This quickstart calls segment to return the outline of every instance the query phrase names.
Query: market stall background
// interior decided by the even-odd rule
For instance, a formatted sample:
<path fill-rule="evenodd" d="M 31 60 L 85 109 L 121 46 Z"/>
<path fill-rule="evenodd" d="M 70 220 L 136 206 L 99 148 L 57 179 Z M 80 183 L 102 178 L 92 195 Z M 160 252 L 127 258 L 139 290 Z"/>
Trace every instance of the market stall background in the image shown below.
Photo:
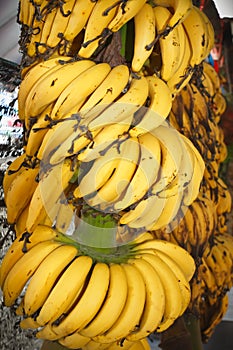
<path fill-rule="evenodd" d="M 20 83 L 19 74 L 19 67 L 21 59 L 18 43 L 20 33 L 19 26 L 16 19 L 17 13 L 17 0 L 0 0 L 0 36 L 1 40 L 0 51 L 0 172 L 1 178 L 10 160 L 19 154 L 22 144 L 22 127 L 17 118 L 17 87 Z M 233 158 L 232 160 L 233 149 L 233 66 L 231 62 L 231 57 L 233 57 L 233 5 L 232 1 L 226 0 L 220 0 L 216 1 L 208 0 L 201 0 L 199 1 L 193 1 L 197 6 L 201 7 L 211 20 L 215 29 L 216 39 L 216 44 L 210 55 L 209 59 L 221 76 L 222 80 L 222 88 L 228 103 L 228 107 L 222 119 L 222 123 L 225 133 L 225 139 L 229 149 L 229 157 L 224 169 L 226 181 L 233 194 Z M 2 303 L 0 307 L 1 329 L 1 337 L 0 341 L 2 349 L 13 350 L 21 349 L 25 350 L 30 349 L 36 350 L 41 348 L 41 341 L 35 339 L 33 335 L 30 331 L 22 332 L 18 326 L 14 316 L 14 310 L 5 308 Z M 5 249 L 14 237 L 14 234 L 8 226 L 6 220 L 4 201 L 0 191 L 0 237 L 1 251 L 0 260 L 4 254 Z M 225 316 L 223 322 L 218 328 L 212 340 L 207 344 L 206 349 L 215 350 L 213 344 L 217 344 L 221 336 L 226 337 L 225 333 L 224 322 L 228 324 L 233 322 L 233 293 L 231 293 L 229 311 Z M 233 230 L 233 222 L 232 213 L 229 217 L 229 228 L 232 233 Z M 222 349 L 227 350 L 226 345 L 222 344 Z M 152 349 L 157 344 L 152 343 Z"/>

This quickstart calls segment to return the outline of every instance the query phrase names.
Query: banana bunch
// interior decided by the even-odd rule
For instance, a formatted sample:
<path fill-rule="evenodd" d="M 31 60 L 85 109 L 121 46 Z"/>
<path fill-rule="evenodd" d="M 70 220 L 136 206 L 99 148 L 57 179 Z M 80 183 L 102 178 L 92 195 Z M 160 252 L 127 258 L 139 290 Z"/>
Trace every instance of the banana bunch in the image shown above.
<path fill-rule="evenodd" d="M 233 287 L 233 256 L 232 252 L 233 246 L 233 236 L 225 232 L 222 234 L 216 234 L 214 237 L 213 244 L 208 247 L 205 252 L 201 261 L 201 265 L 199 266 L 200 272 L 200 277 L 204 282 L 204 288 L 203 293 L 200 294 L 199 305 L 199 311 L 201 326 L 201 330 L 203 342 L 207 342 L 213 333 L 215 328 L 221 321 L 228 308 L 228 291 Z M 191 284 L 191 290 L 192 288 L 192 282 Z"/>
<path fill-rule="evenodd" d="M 176 318 L 182 315 L 188 306 L 191 296 L 189 283 L 195 271 L 195 264 L 193 259 L 186 250 L 171 243 L 160 240 L 155 240 L 151 234 L 145 232 L 129 244 L 113 248 L 111 258 L 109 254 L 109 249 L 97 249 L 92 256 L 85 254 L 86 247 L 78 243 L 71 238 L 46 225 L 38 225 L 32 234 L 25 232 L 15 240 L 2 261 L 0 273 L 0 283 L 3 293 L 5 306 L 18 305 L 16 312 L 21 317 L 21 327 L 34 329 L 38 338 L 56 340 L 61 344 L 69 348 L 80 348 L 91 342 L 111 344 L 117 342 L 126 343 L 126 349 L 140 340 L 144 343 L 147 336 L 154 331 L 162 332 L 170 326 Z"/>
<path fill-rule="evenodd" d="M 214 31 L 211 23 L 207 16 L 197 7 L 192 5 L 192 1 L 168 1 L 155 1 L 152 10 L 145 5 L 134 18 L 135 28 L 135 39 L 133 56 L 132 61 L 132 70 L 137 71 L 143 68 L 150 74 L 155 71 L 167 84 L 171 91 L 174 98 L 189 82 L 195 70 L 208 55 L 214 44 Z M 144 30 L 145 24 L 148 31 Z M 154 37 L 154 40 L 150 40 Z"/>

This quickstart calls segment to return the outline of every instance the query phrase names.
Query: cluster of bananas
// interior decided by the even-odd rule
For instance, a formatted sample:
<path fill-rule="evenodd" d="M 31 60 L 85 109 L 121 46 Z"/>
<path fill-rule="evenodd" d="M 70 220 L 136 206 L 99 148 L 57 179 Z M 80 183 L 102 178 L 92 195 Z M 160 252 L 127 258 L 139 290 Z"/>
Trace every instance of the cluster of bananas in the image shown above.
<path fill-rule="evenodd" d="M 112 251 L 113 257 L 109 258 L 108 249 L 101 249 L 101 259 L 97 260 L 85 254 L 85 247 L 81 245 L 50 227 L 39 224 L 32 234 L 25 233 L 15 240 L 3 260 L 0 272 L 0 281 L 3 292 L 5 305 L 10 306 L 18 302 L 17 314 L 24 317 L 21 323 L 21 327 L 34 329 L 38 338 L 57 340 L 66 347 L 75 349 L 80 347 L 89 349 L 88 344 L 104 343 L 108 349 L 107 344 L 122 341 L 125 349 L 131 348 L 132 343 L 145 338 L 155 330 L 161 332 L 168 328 L 178 317 L 184 313 L 190 302 L 190 289 L 189 282 L 193 275 L 195 268 L 194 261 L 187 251 L 171 243 L 161 240 L 154 240 L 152 235 L 146 232 L 134 240 L 130 245 L 116 248 Z"/>
<path fill-rule="evenodd" d="M 7 208 L 8 222 L 30 232 L 49 215 L 52 224 L 57 220 L 57 227 L 67 229 L 81 201 L 101 212 L 114 214 L 120 225 L 135 229 L 157 229 L 169 223 L 176 215 L 182 202 L 186 206 L 192 202 L 198 194 L 205 167 L 202 157 L 187 137 L 168 125 L 165 120 L 170 111 L 172 104 L 171 94 L 165 82 L 156 76 L 142 76 L 134 79 L 126 65 L 120 65 L 112 68 L 106 63 L 95 64 L 92 60 L 81 60 L 73 62 L 52 58 L 31 68 L 21 83 L 18 96 L 19 116 L 24 121 L 26 130 L 26 142 L 24 154 L 13 162 L 5 175 L 3 186 Z M 30 190 L 24 195 L 23 185 L 26 181 Z M 158 206 L 157 214 L 153 209 Z M 77 90 L 81 91 L 76 98 Z M 159 99 L 161 92 L 164 97 Z"/>
<path fill-rule="evenodd" d="M 19 116 L 25 127 L 25 144 L 23 154 L 12 162 L 5 175 L 3 183 L 8 222 L 14 226 L 17 236 L 2 262 L 0 273 L 4 301 L 7 306 L 18 305 L 16 313 L 22 317 L 21 328 L 33 328 L 37 337 L 57 341 L 68 348 L 97 349 L 148 349 L 147 336 L 154 331 L 161 333 L 170 327 L 188 308 L 193 296 L 196 265 L 192 256 L 204 255 L 216 226 L 221 225 L 223 235 L 225 208 L 230 204 L 224 198 L 227 192 L 223 185 L 214 199 L 213 169 L 217 180 L 219 166 L 226 154 L 222 133 L 218 125 L 219 117 L 224 111 L 224 103 L 220 93 L 200 93 L 210 89 L 205 82 L 199 87 L 195 78 L 203 60 L 207 57 L 214 42 L 214 32 L 211 23 L 203 12 L 193 5 L 191 0 L 178 1 L 174 0 L 112 0 L 20 0 L 18 20 L 22 27 L 20 44 L 23 54 L 21 75 L 22 79 L 18 96 Z M 108 49 L 115 32 L 126 38 L 134 24 L 131 57 L 124 57 L 123 64 L 114 64 L 100 59 L 100 53 Z M 186 134 L 180 125 L 183 118 L 178 101 L 182 98 L 182 111 L 188 111 L 186 118 L 189 127 Z M 166 235 L 168 226 L 172 243 L 157 238 L 158 231 Z M 212 119 L 204 113 L 210 109 L 214 111 Z M 179 225 L 183 225 L 187 233 L 181 232 Z M 197 134 L 203 143 L 196 142 Z M 200 223 L 194 226 L 197 216 Z M 219 146 L 214 147 L 211 140 Z"/>
<path fill-rule="evenodd" d="M 221 177 L 220 172 L 222 163 L 227 157 L 227 148 L 224 142 L 224 134 L 219 122 L 226 108 L 226 101 L 221 92 L 220 78 L 212 66 L 205 61 L 199 66 L 188 85 L 174 98 L 172 108 L 168 118 L 174 127 L 191 140 L 202 156 L 205 162 L 205 169 L 198 196 L 185 211 L 166 227 L 162 230 L 154 231 L 153 235 L 158 238 L 173 242 L 185 248 L 195 259 L 197 267 L 191 283 L 192 296 L 189 309 L 193 313 L 197 314 L 201 322 L 202 338 L 204 342 L 208 341 L 216 326 L 222 319 L 227 309 L 228 303 L 228 297 L 227 292 L 232 288 L 233 282 L 233 236 L 228 233 L 227 222 L 227 213 L 231 212 L 232 202 L 231 195 L 227 185 Z"/>
<path fill-rule="evenodd" d="M 65 56 L 76 56 L 82 58 L 94 58 L 110 43 L 113 35 L 132 22 L 134 33 L 133 46 L 130 61 L 130 66 L 134 72 L 138 72 L 143 68 L 151 73 L 156 71 L 159 76 L 167 83 L 173 94 L 181 90 L 191 78 L 193 68 L 204 60 L 208 55 L 214 43 L 214 30 L 207 16 L 197 7 L 192 5 L 192 0 L 179 1 L 169 0 L 153 0 L 149 2 L 145 0 L 122 1 L 108 0 L 95 1 L 75 0 L 62 1 L 44 0 L 39 1 L 29 0 L 20 0 L 18 20 L 25 29 L 21 32 L 26 34 L 26 38 L 21 39 L 21 47 L 25 57 L 29 58 L 29 65 L 42 59 L 61 54 Z"/>

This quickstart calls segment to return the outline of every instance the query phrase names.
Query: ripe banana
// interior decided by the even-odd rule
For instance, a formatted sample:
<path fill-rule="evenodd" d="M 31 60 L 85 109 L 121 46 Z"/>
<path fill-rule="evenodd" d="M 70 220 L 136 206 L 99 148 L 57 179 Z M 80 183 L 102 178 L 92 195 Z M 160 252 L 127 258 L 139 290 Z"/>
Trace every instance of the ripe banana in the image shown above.
<path fill-rule="evenodd" d="M 153 9 L 154 11 L 156 27 L 156 32 L 160 34 L 159 40 L 158 41 L 160 49 L 161 59 L 160 77 L 166 82 L 170 80 L 179 67 L 181 52 L 180 44 L 179 33 L 177 27 L 173 28 L 174 29 L 167 34 L 166 31 L 166 24 L 172 16 L 171 12 L 166 8 L 161 6 L 157 6 Z M 162 34 L 165 32 L 167 35 Z"/>
<path fill-rule="evenodd" d="M 103 81 L 109 73 L 111 69 L 110 65 L 106 63 L 102 63 L 96 64 L 92 63 L 90 67 L 85 70 L 75 78 L 66 86 L 57 99 L 53 108 L 51 115 L 51 119 L 63 119 L 67 115 L 71 113 L 77 113 L 82 105 L 88 97 Z M 80 93 L 77 96 L 77 91 Z"/>
<path fill-rule="evenodd" d="M 166 27 L 170 29 L 171 30 L 176 26 L 182 23 L 189 14 L 193 6 L 192 1 L 190 0 L 181 0 L 183 1 L 177 0 L 153 0 L 153 4 L 157 6 L 162 6 L 170 8 L 174 9 L 173 10 L 173 14 L 166 24 Z"/>
<path fill-rule="evenodd" d="M 140 146 L 140 156 L 137 168 L 133 176 L 127 189 L 126 190 L 122 199 L 118 199 L 116 203 L 114 203 L 114 210 L 122 210 L 128 207 L 132 204 L 142 199 L 145 194 L 156 180 L 158 176 L 160 166 L 161 156 L 161 151 L 160 144 L 157 138 L 154 137 L 154 135 L 148 132 L 138 137 L 138 141 Z"/>
<path fill-rule="evenodd" d="M 18 111 L 20 119 L 24 120 L 24 113 L 25 103 L 28 95 L 31 90 L 38 80 L 43 78 L 45 77 L 52 72 L 56 71 L 61 66 L 63 61 L 65 62 L 71 58 L 69 57 L 57 56 L 59 57 L 52 58 L 37 64 L 30 69 L 24 77 L 19 87 L 18 96 Z"/>
<path fill-rule="evenodd" d="M 109 286 L 105 302 L 99 312 L 96 316 L 84 329 L 80 330 L 80 334 L 92 338 L 102 334 L 108 331 L 114 324 L 117 320 L 123 310 L 127 298 L 128 290 L 127 279 L 124 270 L 121 265 L 115 264 L 110 264 L 109 268 L 110 270 L 110 279 Z"/>
<path fill-rule="evenodd" d="M 64 2 L 62 5 L 57 8 L 51 28 L 47 39 L 46 44 L 48 47 L 53 48 L 57 46 L 63 38 L 64 37 L 64 33 L 67 27 L 69 20 L 69 18 L 71 15 L 76 2 L 78 2 L 75 0 L 71 0 Z"/>
<path fill-rule="evenodd" d="M 148 336 L 150 333 L 154 332 L 162 321 L 165 309 L 165 297 L 164 288 L 160 278 L 158 274 L 154 268 L 144 259 L 142 254 L 141 258 L 135 259 L 129 259 L 128 263 L 134 265 L 139 271 L 142 275 L 145 283 L 146 289 L 146 300 L 144 310 L 141 318 L 139 324 L 138 328 L 139 329 L 127 336 L 127 340 L 132 341 L 136 341 L 143 338 Z"/>
<path fill-rule="evenodd" d="M 154 254 L 147 253 L 143 253 L 142 257 L 154 268 L 158 275 L 160 279 L 163 286 L 165 297 L 165 307 L 162 321 L 158 326 L 156 330 L 159 333 L 164 331 L 169 328 L 180 315 L 182 310 L 182 296 L 178 280 L 176 276 L 172 270 L 158 255 Z"/>
<path fill-rule="evenodd" d="M 189 282 L 185 276 L 182 269 L 179 266 L 174 259 L 172 259 L 169 255 L 165 253 L 160 251 L 156 251 L 156 253 L 170 268 L 173 271 L 177 278 L 180 289 L 182 296 L 182 307 L 180 313 L 180 315 L 184 315 L 183 314 L 186 310 L 190 302 L 191 298 L 191 290 Z"/>
<path fill-rule="evenodd" d="M 199 64 L 207 57 L 210 52 L 209 45 L 209 40 L 210 40 L 206 22 L 204 21 L 203 14 L 201 14 L 201 10 L 194 5 L 188 15 L 182 23 L 184 27 L 190 43 L 192 50 L 192 54 L 190 60 L 190 64 L 192 68 Z"/>
<path fill-rule="evenodd" d="M 69 245 L 61 245 L 47 256 L 40 265 L 32 276 L 28 285 L 26 291 L 24 298 L 24 309 L 27 315 L 32 315 L 38 310 L 42 307 L 47 298 L 50 294 L 53 287 L 60 275 L 78 253 L 77 249 L 73 246 Z M 38 283 L 41 286 L 38 289 Z"/>
<path fill-rule="evenodd" d="M 142 76 L 138 77 L 132 78 L 129 85 L 128 90 L 113 103 L 95 118 L 88 123 L 88 129 L 92 132 L 95 128 L 99 128 L 101 126 L 122 122 L 125 122 L 125 118 L 127 121 L 130 116 L 133 120 L 133 114 L 138 111 L 141 106 L 145 103 L 148 96 L 148 84 L 146 78 Z"/>
<path fill-rule="evenodd" d="M 119 156 L 118 151 L 117 144 L 111 147 L 107 148 L 105 153 L 95 159 L 93 164 L 87 162 L 81 163 L 80 167 L 81 171 L 83 171 L 85 175 L 78 179 L 78 185 L 74 190 L 73 194 L 75 198 L 79 198 L 87 196 L 92 193 L 94 193 L 105 184 L 112 174 L 116 168 L 119 161 Z"/>
<path fill-rule="evenodd" d="M 107 264 L 98 262 L 94 266 L 90 278 L 90 279 L 83 293 L 80 298 L 76 304 L 66 317 L 58 324 L 55 322 L 52 328 L 54 332 L 58 335 L 58 338 L 65 336 L 83 328 L 93 319 L 100 309 L 103 302 L 106 296 L 109 285 L 110 270 Z"/>
<path fill-rule="evenodd" d="M 117 157 L 119 160 L 116 168 L 114 172 L 108 180 L 103 185 L 97 192 L 97 194 L 93 197 L 86 199 L 86 201 L 90 206 L 94 207 L 98 207 L 102 210 L 112 211 L 112 203 L 117 201 L 119 197 L 120 199 L 124 192 L 130 184 L 131 180 L 132 179 L 137 168 L 140 154 L 140 149 L 139 144 L 136 138 L 127 138 L 123 143 L 119 137 L 117 146 L 119 153 Z"/>
<path fill-rule="evenodd" d="M 82 30 L 85 26 L 95 5 L 97 3 L 91 0 L 78 0 L 80 1 L 75 1 L 75 3 L 71 13 L 68 20 L 67 25 L 63 33 L 63 38 L 69 42 L 72 42 L 75 38 Z"/>
<path fill-rule="evenodd" d="M 15 223 L 17 219 L 27 205 L 30 201 L 32 197 L 34 192 L 38 186 L 37 177 L 39 173 L 39 167 L 37 166 L 35 167 L 24 167 L 23 171 L 19 173 L 16 177 L 12 182 L 6 196 L 5 201 L 7 208 L 7 219 L 10 224 Z M 25 186 L 27 186 L 27 190 L 25 193 Z"/>
<path fill-rule="evenodd" d="M 167 84 L 172 93 L 173 99 L 177 96 L 178 93 L 182 91 L 182 90 L 189 82 L 192 76 L 193 71 L 191 67 L 190 66 L 190 61 L 192 54 L 192 50 L 186 33 L 184 33 L 184 38 L 180 45 L 184 46 L 184 48 L 180 50 L 182 51 L 183 49 L 184 53 L 182 61 L 178 67 L 176 71 L 167 82 Z"/>
<path fill-rule="evenodd" d="M 24 152 L 19 156 L 17 157 L 11 162 L 6 171 L 4 174 L 2 186 L 3 188 L 5 202 L 6 200 L 6 199 L 8 191 L 10 188 L 13 181 L 18 175 L 20 172 L 24 171 L 24 169 L 27 165 L 27 158 L 25 152 Z M 28 166 L 29 168 L 29 163 Z"/>
<path fill-rule="evenodd" d="M 72 306 L 82 289 L 92 266 L 93 261 L 91 257 L 87 256 L 77 256 L 67 268 L 61 276 L 45 301 L 36 319 L 39 325 L 42 326 L 46 325 L 47 323 L 51 324 L 58 319 L 69 310 Z"/>
<path fill-rule="evenodd" d="M 41 214 L 43 218 L 45 213 L 50 218 L 52 222 L 55 220 L 59 206 L 59 201 L 65 198 L 65 191 L 69 185 L 69 181 L 73 175 L 73 171 L 71 167 L 71 163 L 69 159 L 53 167 L 47 171 L 46 167 L 41 169 L 40 179 L 37 187 L 33 194 L 29 207 L 28 216 L 26 224 L 27 231 L 31 233 L 41 220 Z"/>
<path fill-rule="evenodd" d="M 84 37 L 82 46 L 78 53 L 79 57 L 88 58 L 95 52 L 98 47 L 100 43 L 106 39 L 108 33 L 105 34 L 105 31 L 111 21 L 114 17 L 116 13 L 116 4 L 115 0 L 99 0 L 95 5 L 88 19 L 85 29 Z"/>
<path fill-rule="evenodd" d="M 16 238 L 2 260 L 0 272 L 0 285 L 2 289 L 4 282 L 6 277 L 12 268 L 16 263 L 19 259 L 23 257 L 25 252 L 26 252 L 39 243 L 44 241 L 55 240 L 58 238 L 58 233 L 53 228 L 46 226 L 42 225 L 38 225 L 34 232 L 30 234 L 26 232 L 20 236 Z"/>
<path fill-rule="evenodd" d="M 117 32 L 122 26 L 135 16 L 139 12 L 146 2 L 146 0 L 131 0 L 133 1 L 122 2 L 118 7 L 116 13 L 114 17 L 111 21 L 108 26 L 108 29 L 113 32 Z"/>
<path fill-rule="evenodd" d="M 109 73 L 103 81 L 89 97 L 85 103 L 81 106 L 79 113 L 81 113 L 82 118 L 81 123 L 86 123 L 86 119 L 90 122 L 90 115 L 92 111 L 99 110 L 100 104 L 103 108 L 103 109 L 107 108 L 110 103 L 111 103 L 121 95 L 126 88 L 130 78 L 128 66 L 121 64 L 112 68 Z"/>
<path fill-rule="evenodd" d="M 123 339 L 136 330 L 141 318 L 144 309 L 146 294 L 146 290 L 143 278 L 140 272 L 136 268 L 136 267 L 127 263 L 123 263 L 122 266 L 126 274 L 128 286 L 128 293 L 125 305 L 120 315 L 116 321 L 110 329 L 103 334 L 92 338 L 94 340 L 101 343 L 109 343 Z"/>
<path fill-rule="evenodd" d="M 185 144 L 186 142 L 187 149 L 190 153 L 191 157 L 194 156 L 194 158 L 193 175 L 191 180 L 186 188 L 183 201 L 185 205 L 189 205 L 197 198 L 199 191 L 200 186 L 204 173 L 205 168 L 205 164 L 203 159 L 201 155 L 193 144 L 188 138 L 184 138 Z"/>
<path fill-rule="evenodd" d="M 85 349 L 85 345 L 86 345 L 90 342 L 90 338 L 82 336 L 80 333 L 76 332 L 72 334 L 58 340 L 59 343 L 65 347 L 71 349 L 76 349 L 80 348 Z"/>
<path fill-rule="evenodd" d="M 61 67 L 54 72 L 51 72 L 47 75 L 41 77 L 33 86 L 29 92 L 26 99 L 25 104 L 24 110 L 25 118 L 37 116 L 51 103 L 56 101 L 60 94 L 76 77 L 87 69 L 94 65 L 94 62 L 87 60 L 79 60 L 81 61 L 68 62 L 60 66 Z"/>
<path fill-rule="evenodd" d="M 60 245 L 60 243 L 51 241 L 44 241 L 34 246 L 28 251 L 16 262 L 7 275 L 3 284 L 2 289 L 4 297 L 4 303 L 7 307 L 13 305 L 15 301 L 22 291 L 29 278 L 33 275 L 35 271 L 44 259 L 55 249 Z"/>
<path fill-rule="evenodd" d="M 183 248 L 180 246 L 164 240 L 154 239 L 152 240 L 144 241 L 140 243 L 136 244 L 132 251 L 134 251 L 138 252 L 140 254 L 141 251 L 145 251 L 145 250 L 152 253 L 157 251 L 158 250 L 163 252 L 170 256 L 180 267 L 186 277 L 187 280 L 190 281 L 195 271 L 196 267 L 194 260 L 190 254 Z"/>
<path fill-rule="evenodd" d="M 131 136 L 137 136 L 149 131 L 153 129 L 162 124 L 169 114 L 171 110 L 172 106 L 172 95 L 170 90 L 165 82 L 161 79 L 155 75 L 147 76 L 146 79 L 148 83 L 149 91 L 149 97 L 150 101 L 148 107 L 142 107 L 145 111 L 144 115 L 138 123 L 131 128 L 129 132 Z M 163 97 L 161 100 L 161 95 Z"/>
<path fill-rule="evenodd" d="M 145 3 L 138 13 L 134 17 L 134 33 L 135 31 L 134 40 L 134 49 L 132 61 L 131 63 L 132 71 L 139 72 L 149 57 L 153 49 L 153 45 L 149 50 L 147 46 L 154 40 L 156 35 L 155 18 L 153 9 L 151 5 L 147 3 Z"/>

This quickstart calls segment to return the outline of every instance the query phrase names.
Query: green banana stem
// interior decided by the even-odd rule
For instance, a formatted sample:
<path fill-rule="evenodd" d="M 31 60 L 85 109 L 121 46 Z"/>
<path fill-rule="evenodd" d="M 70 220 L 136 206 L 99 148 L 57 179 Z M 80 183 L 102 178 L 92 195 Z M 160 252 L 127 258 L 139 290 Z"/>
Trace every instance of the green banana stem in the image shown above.
<path fill-rule="evenodd" d="M 117 223 L 115 219 L 114 219 L 112 215 L 106 214 L 99 212 L 94 209 L 84 205 L 82 210 L 80 223 L 77 229 L 77 233 L 78 239 L 80 243 L 85 245 L 97 248 L 110 248 L 116 246 L 116 241 Z"/>

